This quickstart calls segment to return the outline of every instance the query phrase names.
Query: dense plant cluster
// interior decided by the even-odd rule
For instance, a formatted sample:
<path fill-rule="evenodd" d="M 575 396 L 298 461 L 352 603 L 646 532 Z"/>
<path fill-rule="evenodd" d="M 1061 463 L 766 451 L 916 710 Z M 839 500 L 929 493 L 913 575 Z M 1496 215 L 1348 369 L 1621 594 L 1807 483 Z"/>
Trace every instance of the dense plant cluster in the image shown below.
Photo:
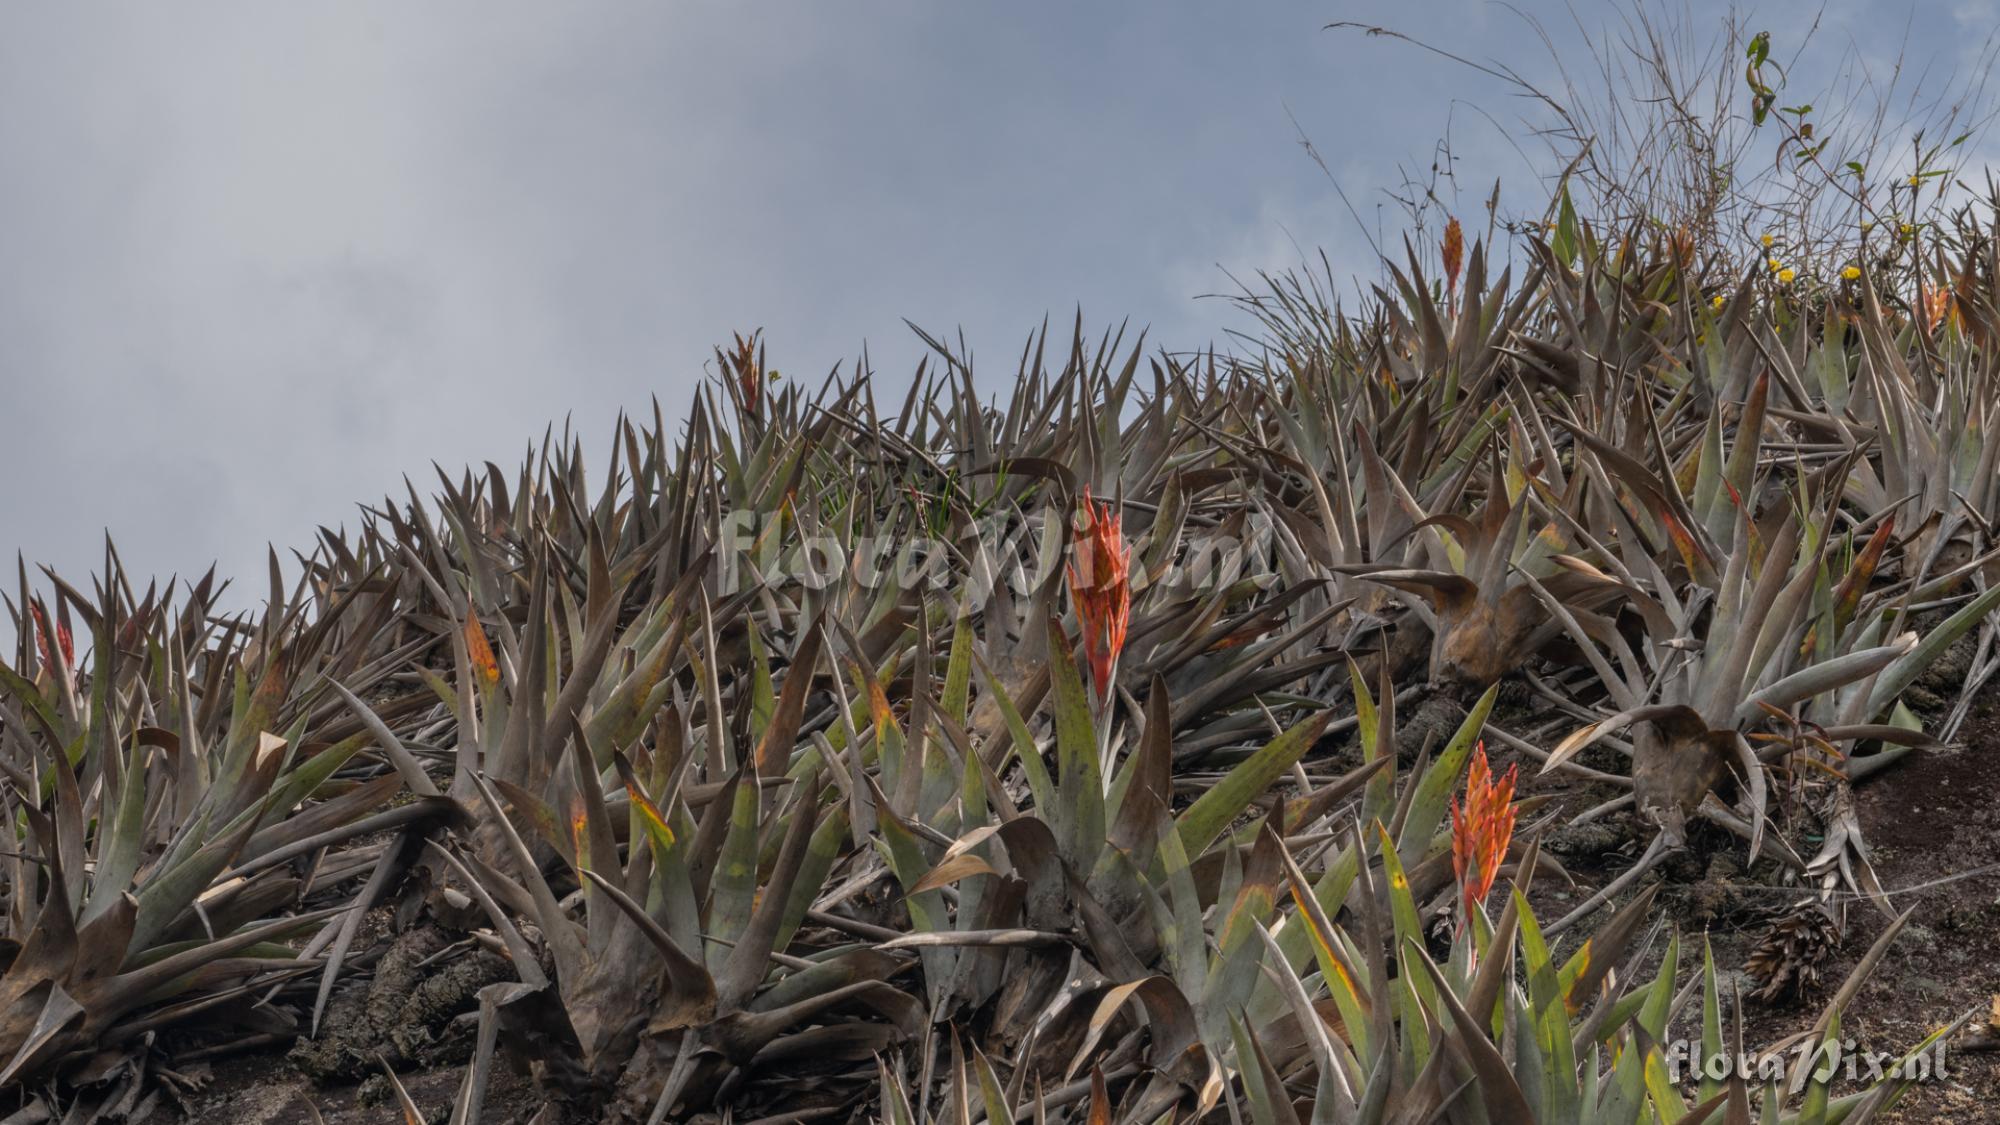
<path fill-rule="evenodd" d="M 738 1120 L 1395 1122 L 1866 1120 L 1901 1086 L 1668 1081 L 1660 1048 L 1677 1020 L 1713 1051 L 1737 1051 L 1712 962 L 1651 925 L 1647 870 L 1706 823 L 1775 884 L 1879 897 L 1849 787 L 1953 731 L 1966 712 L 1909 706 L 1908 690 L 1948 646 L 1976 643 L 1975 682 L 1992 670 L 1999 259 L 1989 229 L 1968 216 L 1923 259 L 1811 281 L 1764 268 L 1724 276 L 1668 231 L 1602 236 L 1562 207 L 1515 277 L 1454 224 L 1431 265 L 1414 252 L 1365 313 L 1343 316 L 1295 282 L 1251 298 L 1264 346 L 1249 359 L 1150 357 L 1116 337 L 1032 340 L 1004 402 L 983 402 L 970 369 L 942 346 L 897 402 L 858 377 L 810 391 L 770 373 L 754 338 L 727 349 L 684 423 L 621 421 L 601 477 L 567 434 L 511 474 L 493 465 L 367 509 L 355 534 L 325 531 L 288 586 L 275 559 L 262 613 L 230 614 L 215 579 L 138 590 L 110 551 L 92 590 L 23 572 L 9 600 L 20 642 L 0 671 L 0 798 L 13 836 L 0 861 L 0 1084 L 33 1120 L 128 1120 L 173 1095 L 178 1056 L 244 1041 L 336 1043 L 329 1072 L 357 1078 L 423 1052 L 340 1046 L 335 1017 L 366 979 L 401 964 L 388 933 L 441 932 L 423 965 L 481 965 L 461 1028 L 471 1058 L 450 1121 L 482 1121 L 495 1067 L 525 1066 L 558 1116 L 655 1123 L 724 1108 Z M 1536 919 L 1530 888 L 1563 872 L 1537 845 L 1552 823 L 1634 811 L 1654 842 L 1627 875 L 1562 919 Z M 1577 775 L 1603 796 L 1587 810 L 1513 792 L 1549 770 Z M 1899 920 L 1813 1028 L 1826 1040 Z M 1505 730 L 1503 700 L 1524 700 L 1555 723 Z M 1409 716 L 1457 701 L 1445 727 L 1412 731 Z"/>

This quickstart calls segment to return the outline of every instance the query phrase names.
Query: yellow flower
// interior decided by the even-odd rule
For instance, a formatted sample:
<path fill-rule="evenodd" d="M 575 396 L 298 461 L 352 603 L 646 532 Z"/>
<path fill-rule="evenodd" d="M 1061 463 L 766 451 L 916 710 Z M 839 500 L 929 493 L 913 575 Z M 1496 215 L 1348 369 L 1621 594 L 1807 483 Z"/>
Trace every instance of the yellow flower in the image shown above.
<path fill-rule="evenodd" d="M 1768 266 L 1771 271 L 1777 271 L 1783 268 L 1781 261 L 1777 258 L 1773 257 L 1768 260 Z"/>
<path fill-rule="evenodd" d="M 1768 249 L 1774 244 L 1774 237 L 1771 233 L 1766 233 L 1761 236 L 1761 241 L 1763 246 Z"/>
<path fill-rule="evenodd" d="M 1778 280 L 1783 284 L 1789 284 L 1795 279 L 1796 275 L 1793 269 L 1787 268 L 1779 271 L 1778 275 Z"/>
<path fill-rule="evenodd" d="M 1860 279 L 1862 271 L 1858 266 L 1850 265 L 1843 269 L 1841 275 L 1845 280 L 1852 281 Z"/>

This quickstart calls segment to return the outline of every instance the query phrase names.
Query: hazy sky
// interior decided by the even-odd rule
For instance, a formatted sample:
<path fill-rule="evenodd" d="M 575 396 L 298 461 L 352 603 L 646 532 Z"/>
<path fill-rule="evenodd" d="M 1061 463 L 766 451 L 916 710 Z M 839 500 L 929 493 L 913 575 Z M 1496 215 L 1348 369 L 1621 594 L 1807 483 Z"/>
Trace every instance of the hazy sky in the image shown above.
<path fill-rule="evenodd" d="M 1343 270 L 1372 273 L 1364 242 L 1324 175 L 1300 150 L 1290 111 L 1370 222 L 1401 167 L 1427 167 L 1435 137 L 1453 127 L 1469 212 L 1496 176 L 1532 183 L 1532 171 L 1479 115 L 1515 121 L 1526 109 L 1498 84 L 1389 40 L 1319 30 L 1338 18 L 1389 24 L 1468 55 L 1547 69 L 1548 50 L 1510 7 L 1486 2 L 1036 3 L 989 0 L 627 0 L 555 4 L 479 3 L 18 4 L 0 13 L 0 547 L 85 580 L 108 527 L 140 573 L 196 573 L 215 560 L 259 590 L 265 544 L 309 546 L 315 525 L 353 522 L 354 504 L 473 460 L 512 464 L 549 421 L 570 414 L 597 450 L 619 408 L 682 410 L 714 343 L 761 325 L 778 368 L 814 377 L 868 344 L 885 379 L 907 372 L 919 352 L 902 318 L 943 333 L 962 328 L 996 380 L 1045 312 L 1066 323 L 1079 303 L 1093 328 L 1127 316 L 1173 347 L 1198 346 L 1239 320 L 1204 293 L 1323 245 Z M 1830 9 L 1824 34 L 1874 50 L 1909 28 L 1918 59 L 1948 69 L 1995 23 L 1993 3 L 1922 3 L 1912 12 L 1853 0 Z M 1523 0 L 1561 43 L 1574 36 L 1570 7 Z M 1780 38 L 1805 6 L 1769 5 Z"/>

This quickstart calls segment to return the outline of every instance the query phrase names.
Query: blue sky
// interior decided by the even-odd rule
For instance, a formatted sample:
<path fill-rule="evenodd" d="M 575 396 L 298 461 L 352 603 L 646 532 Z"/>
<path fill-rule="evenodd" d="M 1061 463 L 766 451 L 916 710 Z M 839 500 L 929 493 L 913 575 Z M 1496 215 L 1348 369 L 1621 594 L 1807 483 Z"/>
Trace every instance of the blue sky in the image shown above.
<path fill-rule="evenodd" d="M 470 461 L 512 462 L 551 420 L 570 416 L 597 449 L 619 408 L 682 410 L 714 343 L 762 326 L 776 367 L 812 378 L 868 346 L 884 383 L 895 386 L 919 354 L 903 318 L 945 334 L 962 328 L 991 379 L 1003 378 L 1028 329 L 1081 308 L 1093 329 L 1127 317 L 1176 349 L 1199 346 L 1241 320 L 1201 294 L 1323 246 L 1343 275 L 1374 276 L 1366 244 L 1324 173 L 1300 151 L 1295 117 L 1366 221 L 1399 229 L 1382 191 L 1430 163 L 1435 139 L 1451 130 L 1468 215 L 1497 177 L 1531 190 L 1537 170 L 1489 125 L 1533 112 L 1498 83 L 1393 41 L 1319 30 L 1334 19 L 1385 24 L 1537 78 L 1555 73 L 1548 49 L 1518 10 L 1493 3 L 1015 3 L 895 0 L 531 4 L 477 3 L 15 5 L 0 13 L 0 548 L 81 578 L 99 562 L 105 527 L 140 573 L 196 573 L 214 560 L 258 590 L 265 544 L 308 545 L 316 525 L 352 523 L 355 504 Z M 1992 3 L 1862 4 L 1829 5 L 1820 34 L 1835 62 L 1895 52 L 1907 28 L 1912 57 L 1949 72 L 1996 22 Z M 1561 49 L 1615 14 L 1526 1 Z M 1812 18 L 1804 4 L 1766 6 L 1779 41 Z M 1727 9 L 1675 6 L 1704 27 Z"/>

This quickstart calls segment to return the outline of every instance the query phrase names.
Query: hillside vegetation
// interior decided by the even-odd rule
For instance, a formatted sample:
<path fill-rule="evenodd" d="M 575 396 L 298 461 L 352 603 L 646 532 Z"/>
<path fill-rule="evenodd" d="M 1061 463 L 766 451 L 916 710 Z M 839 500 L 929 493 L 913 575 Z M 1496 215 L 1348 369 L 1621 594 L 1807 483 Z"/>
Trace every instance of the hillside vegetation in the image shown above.
<path fill-rule="evenodd" d="M 0 801 L 14 834 L 0 858 L 0 1101 L 9 1122 L 164 1119 L 195 1099 L 195 1066 L 247 1050 L 326 1084 L 329 1108 L 365 1079 L 412 1120 L 778 1121 L 1865 1122 L 1911 1081 L 1670 1075 L 1669 1041 L 1736 1055 L 1747 1004 L 1804 994 L 1811 1042 L 1840 1041 L 1844 1010 L 1910 922 L 1874 873 L 1854 790 L 1957 737 L 1992 670 L 2000 572 L 2000 255 L 1991 203 L 1926 219 L 1920 177 L 1876 211 L 1857 202 L 1842 241 L 1729 235 L 1696 220 L 1590 224 L 1565 191 L 1501 269 L 1457 221 L 1398 256 L 1374 299 L 1344 311 L 1302 277 L 1242 297 L 1257 345 L 1232 356 L 1152 354 L 1113 335 L 1034 336 L 998 400 L 944 347 L 891 398 L 863 375 L 808 388 L 768 370 L 757 338 L 736 338 L 683 416 L 622 419 L 607 464 L 589 465 L 576 437 L 367 506 L 354 533 L 324 532 L 250 614 L 227 613 L 216 577 L 151 586 L 107 560 L 87 584 L 23 570 L 8 600 L 21 639 L 0 670 Z M 1727 965 L 1665 903 L 1687 854 L 1720 855 L 1777 904 L 1776 942 Z M 1585 829 L 1615 825 L 1635 844 L 1600 887 L 1551 898 Z M 1855 914 L 1891 919 L 1846 977 L 1811 983 Z M 451 1102 L 416 1105 L 403 1076 L 453 1073 Z"/>

